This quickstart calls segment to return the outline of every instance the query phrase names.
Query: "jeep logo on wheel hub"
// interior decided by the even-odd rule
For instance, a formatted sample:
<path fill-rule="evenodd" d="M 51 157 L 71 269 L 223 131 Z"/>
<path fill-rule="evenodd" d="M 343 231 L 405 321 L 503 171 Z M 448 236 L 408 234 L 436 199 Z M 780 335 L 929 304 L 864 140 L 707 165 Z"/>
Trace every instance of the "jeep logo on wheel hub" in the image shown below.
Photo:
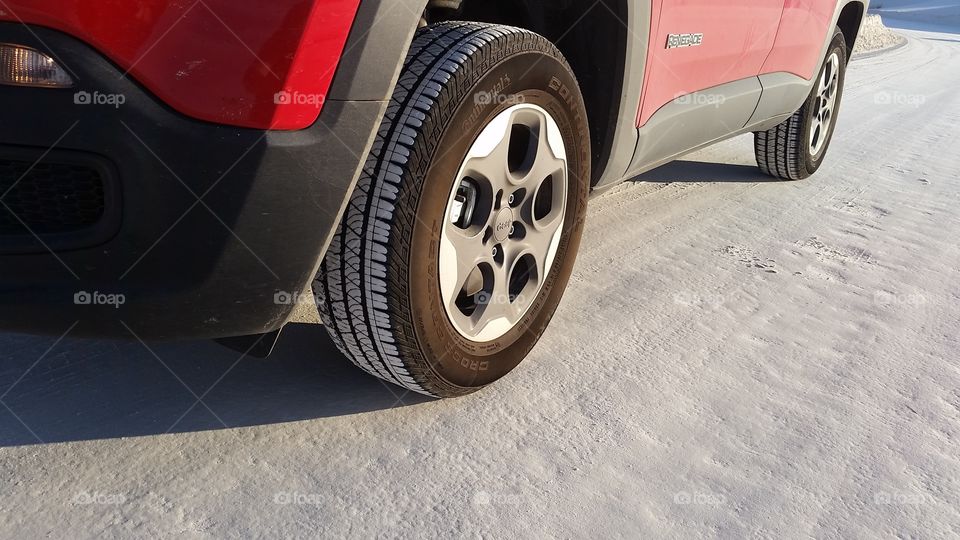
<path fill-rule="evenodd" d="M 503 208 L 498 214 L 496 218 L 494 230 L 494 236 L 498 242 L 502 242 L 508 239 L 513 225 L 514 219 L 512 210 L 509 208 Z"/>

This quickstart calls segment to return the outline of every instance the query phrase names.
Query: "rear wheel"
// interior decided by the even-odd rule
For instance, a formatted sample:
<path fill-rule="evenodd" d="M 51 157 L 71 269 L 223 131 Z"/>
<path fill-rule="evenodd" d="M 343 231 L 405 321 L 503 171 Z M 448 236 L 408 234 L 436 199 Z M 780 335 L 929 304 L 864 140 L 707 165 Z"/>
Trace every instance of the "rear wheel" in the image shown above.
<path fill-rule="evenodd" d="M 539 339 L 558 305 L 571 272 L 582 231 L 590 173 L 589 134 L 582 97 L 571 70 L 557 49 L 545 38 L 525 30 L 497 25 L 446 22 L 425 28 L 417 34 L 394 95 L 356 189 L 315 282 L 321 316 L 336 345 L 357 365 L 372 374 L 416 392 L 445 398 L 470 393 L 502 377 L 518 365 Z"/>
<path fill-rule="evenodd" d="M 755 133 L 755 151 L 758 164 L 763 172 L 775 177 L 790 180 L 805 179 L 817 171 L 822 163 L 833 135 L 843 90 L 845 71 L 847 63 L 847 50 L 843 33 L 837 28 L 823 65 L 810 95 L 802 107 L 788 119 L 770 130 Z"/>

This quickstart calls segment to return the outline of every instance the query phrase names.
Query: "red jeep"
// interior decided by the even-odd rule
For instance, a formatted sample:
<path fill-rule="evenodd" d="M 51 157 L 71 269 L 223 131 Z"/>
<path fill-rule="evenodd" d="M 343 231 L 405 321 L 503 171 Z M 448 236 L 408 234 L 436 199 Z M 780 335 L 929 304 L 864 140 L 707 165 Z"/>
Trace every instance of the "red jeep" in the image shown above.
<path fill-rule="evenodd" d="M 267 353 L 311 281 L 325 326 L 343 353 L 364 370 L 409 389 L 438 397 L 473 392 L 510 372 L 532 349 L 557 308 L 573 267 L 589 199 L 620 182 L 711 143 L 752 131 L 760 170 L 778 178 L 798 181 L 819 169 L 833 133 L 849 57 L 867 7 L 865 0 L 373 0 L 187 0 L 0 0 L 0 329 L 48 334 L 157 340 L 213 337 L 251 354 Z"/>

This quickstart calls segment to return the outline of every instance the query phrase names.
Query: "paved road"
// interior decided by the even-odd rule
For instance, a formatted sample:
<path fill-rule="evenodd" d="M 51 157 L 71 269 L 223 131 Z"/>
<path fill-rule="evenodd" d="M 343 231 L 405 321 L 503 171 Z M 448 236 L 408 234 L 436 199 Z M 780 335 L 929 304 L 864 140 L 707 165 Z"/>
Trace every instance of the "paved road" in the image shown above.
<path fill-rule="evenodd" d="M 295 325 L 271 360 L 244 359 L 209 342 L 155 346 L 0 335 L 0 537 L 127 535 L 361 535 L 580 536 L 915 535 L 927 537 L 960 535 L 960 274 L 960 140 L 960 35 L 946 27 L 936 34 L 911 29 L 906 47 L 852 63 L 838 131 L 827 164 L 816 177 L 801 183 L 770 182 L 753 168 L 749 137 L 734 140 L 653 172 L 593 201 L 584 247 L 569 292 L 544 340 L 517 373 L 485 392 L 455 401 L 431 402 L 383 385 L 349 366 L 317 325 Z"/>

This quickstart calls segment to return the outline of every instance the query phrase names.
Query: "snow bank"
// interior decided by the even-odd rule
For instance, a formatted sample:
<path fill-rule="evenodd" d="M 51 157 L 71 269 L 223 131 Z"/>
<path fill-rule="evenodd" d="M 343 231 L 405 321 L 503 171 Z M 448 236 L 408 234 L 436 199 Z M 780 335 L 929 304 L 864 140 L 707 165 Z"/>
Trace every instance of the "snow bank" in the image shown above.
<path fill-rule="evenodd" d="M 899 45 L 905 42 L 905 38 L 886 27 L 880 15 L 873 14 L 869 14 L 864 21 L 854 49 L 854 55 L 875 51 Z"/>

